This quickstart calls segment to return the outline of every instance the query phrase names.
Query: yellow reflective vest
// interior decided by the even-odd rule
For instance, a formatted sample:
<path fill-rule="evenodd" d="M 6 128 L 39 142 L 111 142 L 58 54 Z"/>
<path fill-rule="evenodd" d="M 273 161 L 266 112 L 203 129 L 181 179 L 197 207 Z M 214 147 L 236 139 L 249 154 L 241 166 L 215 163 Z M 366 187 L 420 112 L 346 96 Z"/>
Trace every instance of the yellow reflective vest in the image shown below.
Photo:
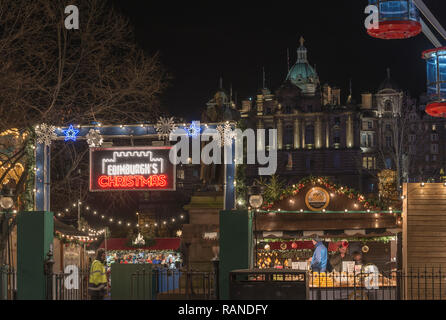
<path fill-rule="evenodd" d="M 93 263 L 92 263 L 90 271 L 89 284 L 90 289 L 104 289 L 107 283 L 107 280 L 105 266 L 100 261 L 96 260 L 95 259 Z"/>

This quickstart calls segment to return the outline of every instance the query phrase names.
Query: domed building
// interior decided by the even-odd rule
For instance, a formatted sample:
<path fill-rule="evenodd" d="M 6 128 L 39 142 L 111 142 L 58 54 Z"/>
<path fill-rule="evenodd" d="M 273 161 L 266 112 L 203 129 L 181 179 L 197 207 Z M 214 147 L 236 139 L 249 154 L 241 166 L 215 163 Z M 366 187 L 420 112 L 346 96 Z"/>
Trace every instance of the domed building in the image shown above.
<path fill-rule="evenodd" d="M 342 104 L 340 97 L 341 93 L 339 89 L 326 84 L 321 87 L 319 76 L 308 60 L 308 51 L 304 44 L 305 39 L 301 38 L 297 53 L 296 63 L 289 69 L 284 81 L 273 94 L 268 88 L 263 88 L 257 96 L 256 101 L 243 101 L 241 116 L 249 121 L 252 127 L 259 129 L 277 129 L 278 161 L 278 168 L 277 173 L 288 183 L 292 184 L 309 175 L 329 176 L 340 183 L 359 188 L 360 184 L 360 169 L 359 162 L 361 150 L 359 144 L 359 107 L 353 104 Z M 257 167 L 248 165 L 248 177 L 254 178 L 257 173 Z"/>
<path fill-rule="evenodd" d="M 300 46 L 297 50 L 297 61 L 289 71 L 286 80 L 289 81 L 296 86 L 301 89 L 303 95 L 310 96 L 314 96 L 319 88 L 319 78 L 316 71 L 309 63 L 307 57 L 307 50 L 304 46 L 304 40 L 302 36 L 300 39 Z"/>

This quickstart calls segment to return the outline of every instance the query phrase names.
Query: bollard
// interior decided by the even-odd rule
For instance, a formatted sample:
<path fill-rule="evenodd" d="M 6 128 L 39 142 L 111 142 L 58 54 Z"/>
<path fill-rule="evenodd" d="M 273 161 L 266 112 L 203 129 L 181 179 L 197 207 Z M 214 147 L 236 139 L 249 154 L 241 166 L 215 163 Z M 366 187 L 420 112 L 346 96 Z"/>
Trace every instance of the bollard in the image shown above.
<path fill-rule="evenodd" d="M 216 257 L 212 259 L 214 275 L 214 296 L 216 300 L 219 300 L 220 295 L 219 292 L 220 291 L 219 284 L 219 259 L 220 258 Z"/>
<path fill-rule="evenodd" d="M 52 285 L 53 273 L 53 264 L 54 266 L 55 262 L 53 259 L 53 246 L 54 245 L 50 244 L 50 248 L 47 254 L 47 258 L 45 259 L 44 266 L 44 272 L 46 276 L 47 281 L 46 290 L 46 296 L 47 300 L 52 300 L 53 298 L 53 289 Z"/>

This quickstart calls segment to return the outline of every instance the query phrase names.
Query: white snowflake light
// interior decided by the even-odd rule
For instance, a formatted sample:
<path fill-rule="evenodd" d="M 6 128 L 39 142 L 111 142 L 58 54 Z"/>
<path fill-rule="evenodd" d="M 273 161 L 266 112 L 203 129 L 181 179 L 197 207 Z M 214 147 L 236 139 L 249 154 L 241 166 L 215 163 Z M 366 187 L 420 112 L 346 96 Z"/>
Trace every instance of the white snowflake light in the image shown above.
<path fill-rule="evenodd" d="M 233 131 L 230 124 L 226 123 L 223 127 L 223 125 L 217 125 L 216 129 L 220 135 L 219 145 L 220 147 L 232 145 L 232 141 L 235 137 L 235 131 Z"/>
<path fill-rule="evenodd" d="M 161 117 L 160 117 L 156 125 L 155 124 L 155 128 L 160 138 L 169 136 L 176 128 L 176 126 L 174 122 L 174 117 L 167 118 Z"/>
<path fill-rule="evenodd" d="M 45 144 L 46 146 L 50 146 L 52 142 L 53 139 L 54 141 L 57 137 L 56 132 L 55 134 L 56 127 L 54 126 L 43 123 L 44 124 L 38 125 L 35 129 L 35 130 L 37 137 L 37 143 L 41 144 Z"/>
<path fill-rule="evenodd" d="M 95 129 L 90 129 L 87 135 L 86 136 L 89 147 L 99 147 L 101 146 L 103 142 L 103 138 L 99 130 Z"/>

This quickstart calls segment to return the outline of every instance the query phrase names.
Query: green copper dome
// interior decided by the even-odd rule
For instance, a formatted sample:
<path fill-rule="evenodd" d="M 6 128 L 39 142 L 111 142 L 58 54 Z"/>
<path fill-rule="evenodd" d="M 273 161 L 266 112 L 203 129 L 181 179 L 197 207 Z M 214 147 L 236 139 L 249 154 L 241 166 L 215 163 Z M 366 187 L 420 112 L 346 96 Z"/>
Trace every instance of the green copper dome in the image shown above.
<path fill-rule="evenodd" d="M 315 70 L 309 63 L 307 59 L 307 50 L 303 44 L 304 40 L 301 37 L 301 45 L 297 51 L 297 60 L 293 67 L 289 71 L 286 79 L 301 89 L 304 94 L 309 95 L 313 95 L 316 91 L 316 89 L 319 83 L 319 79 L 317 74 Z"/>
<path fill-rule="evenodd" d="M 298 86 L 302 85 L 308 81 L 312 81 L 316 79 L 317 75 L 313 67 L 312 67 L 307 63 L 296 63 L 290 70 L 287 77 L 287 80 L 289 80 L 294 84 Z"/>

